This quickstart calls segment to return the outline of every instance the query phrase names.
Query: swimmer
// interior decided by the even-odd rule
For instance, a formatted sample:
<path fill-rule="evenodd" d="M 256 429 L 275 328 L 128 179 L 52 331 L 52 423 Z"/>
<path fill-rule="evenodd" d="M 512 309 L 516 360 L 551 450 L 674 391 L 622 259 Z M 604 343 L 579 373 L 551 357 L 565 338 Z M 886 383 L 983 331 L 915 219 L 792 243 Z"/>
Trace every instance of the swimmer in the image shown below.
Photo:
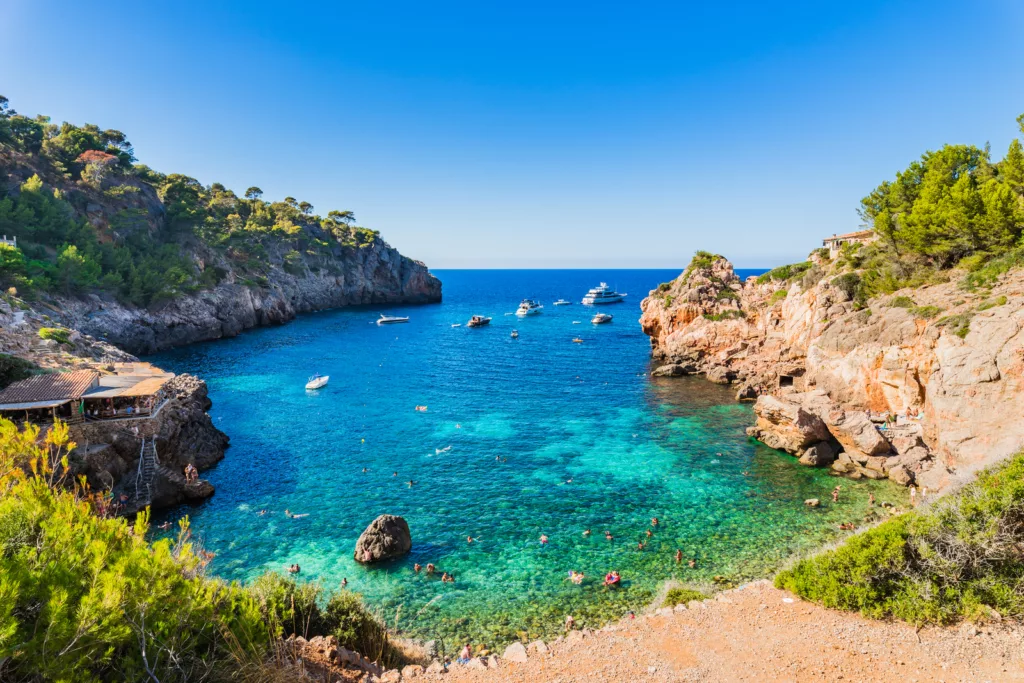
<path fill-rule="evenodd" d="M 460 429 L 461 428 L 461 424 L 456 423 L 458 424 L 456 424 L 456 429 Z"/>
<path fill-rule="evenodd" d="M 343 588 L 347 587 L 348 582 L 346 577 L 343 577 L 341 584 L 342 589 Z"/>
<path fill-rule="evenodd" d="M 413 568 L 415 573 L 419 573 L 420 572 L 422 568 L 420 564 L 419 563 L 415 563 Z"/>
<path fill-rule="evenodd" d="M 658 518 L 654 516 L 651 520 L 651 525 L 655 527 L 658 526 L 659 522 Z"/>
<path fill-rule="evenodd" d="M 285 517 L 292 517 L 292 515 L 289 510 L 290 509 L 286 509 L 283 513 L 287 516 Z"/>
<path fill-rule="evenodd" d="M 569 484 L 573 483 L 573 479 L 571 476 L 567 481 L 566 479 L 566 483 Z"/>
<path fill-rule="evenodd" d="M 680 564 L 682 560 L 682 553 L 681 549 L 677 549 L 677 550 L 674 557 L 676 564 Z"/>
<path fill-rule="evenodd" d="M 413 488 L 411 487 L 415 484 L 414 480 L 409 480 L 407 483 L 409 488 Z"/>
<path fill-rule="evenodd" d="M 543 534 L 540 537 L 540 544 L 545 546 L 548 542 L 548 536 Z"/>
<path fill-rule="evenodd" d="M 258 516 L 263 516 L 267 514 L 268 512 L 269 511 L 265 509 L 261 509 L 258 513 Z"/>
<path fill-rule="evenodd" d="M 362 468 L 362 473 L 367 473 L 368 469 L 365 467 Z"/>
<path fill-rule="evenodd" d="M 172 524 L 170 521 L 167 521 L 157 527 L 163 530 L 166 530 L 171 528 Z"/>
<path fill-rule="evenodd" d="M 472 536 L 467 536 L 467 544 L 471 544 L 474 540 Z"/>
<path fill-rule="evenodd" d="M 591 534 L 591 529 L 588 528 L 583 531 L 583 536 L 585 537 L 589 537 Z"/>
<path fill-rule="evenodd" d="M 397 471 L 396 471 L 394 472 L 393 473 L 393 477 L 397 477 Z"/>
<path fill-rule="evenodd" d="M 645 544 L 642 542 L 638 542 L 637 550 L 639 551 L 643 551 L 645 547 Z"/>
<path fill-rule="evenodd" d="M 649 538 L 652 536 L 652 532 L 649 528 L 645 533 L 648 539 Z"/>
<path fill-rule="evenodd" d="M 606 530 L 604 533 L 606 539 L 610 541 L 613 540 L 613 536 L 610 531 Z"/>
<path fill-rule="evenodd" d="M 692 558 L 688 562 L 688 566 L 691 568 L 695 568 L 696 562 L 696 560 Z"/>
<path fill-rule="evenodd" d="M 428 575 L 432 575 L 435 571 L 435 565 L 432 563 L 428 563 L 426 566 L 426 570 Z"/>
<path fill-rule="evenodd" d="M 442 575 L 441 580 L 442 582 L 447 583 L 448 581 L 448 576 L 447 572 L 444 572 Z"/>

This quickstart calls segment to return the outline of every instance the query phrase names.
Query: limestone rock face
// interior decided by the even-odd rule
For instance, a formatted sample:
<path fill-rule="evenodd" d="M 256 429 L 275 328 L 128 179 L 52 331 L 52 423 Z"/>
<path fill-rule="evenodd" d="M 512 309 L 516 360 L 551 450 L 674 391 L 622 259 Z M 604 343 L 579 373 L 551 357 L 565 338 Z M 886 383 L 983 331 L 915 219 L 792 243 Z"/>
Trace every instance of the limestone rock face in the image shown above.
<path fill-rule="evenodd" d="M 758 421 L 748 430 L 748 434 L 760 440 L 770 447 L 796 454 L 801 453 L 810 446 L 829 439 L 831 435 L 827 427 L 820 417 L 807 410 L 800 404 L 781 398 L 766 395 L 758 398 L 753 409 Z"/>
<path fill-rule="evenodd" d="M 526 647 L 520 642 L 514 642 L 507 647 L 503 655 L 503 659 L 510 662 L 524 663 L 528 661 L 528 656 Z"/>
<path fill-rule="evenodd" d="M 852 454 L 848 463 L 837 460 L 833 468 L 868 477 L 867 458 L 898 454 L 900 460 L 882 469 L 889 472 L 898 463 L 920 482 L 925 477 L 934 487 L 952 479 L 955 474 L 988 466 L 1019 450 L 1024 437 L 1024 268 L 1002 275 L 989 292 L 967 292 L 960 288 L 956 272 L 948 283 L 909 289 L 873 299 L 862 311 L 833 283 L 839 272 L 819 258 L 806 273 L 785 281 L 758 282 L 754 277 L 741 284 L 726 259 L 700 260 L 674 281 L 654 290 L 642 303 L 641 327 L 650 336 L 653 357 L 665 364 L 687 363 L 719 382 L 725 375 L 740 382 L 739 400 L 770 394 L 781 400 L 790 400 L 794 394 L 820 392 L 825 398 L 827 413 L 801 399 L 796 404 L 820 418 L 840 448 Z M 794 426 L 797 409 L 762 405 L 750 434 L 770 445 L 798 455 L 815 443 Z M 890 445 L 869 420 L 869 413 L 899 414 L 917 433 L 896 435 Z M 970 321 L 966 336 L 957 336 L 943 319 L 954 315 Z M 894 305 L 896 297 L 912 299 L 914 306 Z"/>
<path fill-rule="evenodd" d="M 386 514 L 380 516 L 373 521 L 360 536 L 355 546 L 354 559 L 359 562 L 367 564 L 393 559 L 404 555 L 409 552 L 412 546 L 411 535 L 408 524 L 404 518 Z"/>
<path fill-rule="evenodd" d="M 800 464 L 811 466 L 830 466 L 835 460 L 836 456 L 830 444 L 825 440 L 808 448 L 799 459 Z"/>

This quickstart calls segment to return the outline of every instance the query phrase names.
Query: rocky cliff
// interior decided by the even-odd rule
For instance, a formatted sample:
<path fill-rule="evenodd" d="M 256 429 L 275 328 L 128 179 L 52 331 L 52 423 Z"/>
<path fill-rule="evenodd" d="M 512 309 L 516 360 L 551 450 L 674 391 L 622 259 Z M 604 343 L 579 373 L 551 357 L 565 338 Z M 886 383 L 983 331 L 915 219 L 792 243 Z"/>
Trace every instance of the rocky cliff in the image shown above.
<path fill-rule="evenodd" d="M 169 399 L 152 418 L 111 420 L 70 424 L 70 437 L 78 445 L 69 455 L 69 464 L 74 475 L 84 475 L 94 490 L 134 495 L 133 484 L 138 467 L 143 440 L 155 442 L 158 462 L 153 483 L 152 507 L 163 507 L 191 499 L 203 499 L 213 494 L 213 487 L 203 479 L 188 483 L 181 474 L 188 463 L 202 472 L 222 459 L 229 440 L 226 434 L 216 428 L 207 412 L 211 404 L 205 382 L 187 373 L 174 377 L 164 388 Z M 75 330 L 69 331 L 67 343 L 40 338 L 39 331 L 53 324 L 49 316 L 35 312 L 23 302 L 8 295 L 0 300 L 0 353 L 27 361 L 40 371 L 55 372 L 84 369 L 105 373 L 110 371 L 115 363 L 131 363 L 139 359 L 105 342 Z"/>
<path fill-rule="evenodd" d="M 725 258 L 698 259 L 684 275 L 652 292 L 642 303 L 641 326 L 651 338 L 653 357 L 663 363 L 654 374 L 704 374 L 713 381 L 736 384 L 738 399 L 756 399 L 757 423 L 748 431 L 767 444 L 794 453 L 806 464 L 826 465 L 855 476 L 886 477 L 936 488 L 947 485 L 954 477 L 1006 457 L 1024 445 L 1024 273 L 1012 270 L 989 289 L 966 292 L 954 271 L 947 282 L 901 291 L 858 306 L 844 289 L 842 278 L 818 255 L 812 266 L 783 279 L 750 278 L 742 284 Z M 899 415 L 896 426 L 878 425 L 887 416 Z"/>
<path fill-rule="evenodd" d="M 246 282 L 231 270 L 223 282 L 207 290 L 179 296 L 145 308 L 127 305 L 110 296 L 96 294 L 80 297 L 59 299 L 54 316 L 67 326 L 106 340 L 133 353 L 144 354 L 195 342 L 233 336 L 248 328 L 285 323 L 300 313 L 351 305 L 436 302 L 441 300 L 441 282 L 421 263 L 406 257 L 379 239 L 371 245 L 362 247 L 337 247 L 330 257 L 305 258 L 290 267 L 290 272 L 283 268 L 284 254 L 272 255 L 265 279 L 258 284 Z"/>

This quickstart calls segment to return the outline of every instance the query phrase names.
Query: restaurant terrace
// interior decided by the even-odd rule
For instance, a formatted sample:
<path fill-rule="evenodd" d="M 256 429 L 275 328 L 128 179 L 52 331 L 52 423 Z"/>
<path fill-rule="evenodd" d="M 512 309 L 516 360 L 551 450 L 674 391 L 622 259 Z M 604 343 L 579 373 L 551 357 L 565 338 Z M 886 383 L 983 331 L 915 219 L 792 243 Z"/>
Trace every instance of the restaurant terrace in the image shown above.
<path fill-rule="evenodd" d="M 21 423 L 48 424 L 58 419 L 71 423 L 102 420 L 144 418 L 154 415 L 166 400 L 165 384 L 175 376 L 146 363 L 116 363 L 111 372 L 91 369 L 37 375 L 12 384 L 0 392 L 0 416 Z"/>

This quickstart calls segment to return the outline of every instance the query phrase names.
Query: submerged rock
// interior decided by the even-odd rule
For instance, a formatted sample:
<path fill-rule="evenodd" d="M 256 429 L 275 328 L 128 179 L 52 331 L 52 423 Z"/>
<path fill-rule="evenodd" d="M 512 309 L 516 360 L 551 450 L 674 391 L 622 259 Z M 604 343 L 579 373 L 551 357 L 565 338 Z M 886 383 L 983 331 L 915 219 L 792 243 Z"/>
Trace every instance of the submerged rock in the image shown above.
<path fill-rule="evenodd" d="M 366 528 L 357 541 L 353 558 L 358 562 L 368 564 L 396 558 L 404 555 L 410 551 L 412 545 L 410 529 L 407 522 L 402 517 L 384 514 L 378 517 Z"/>

